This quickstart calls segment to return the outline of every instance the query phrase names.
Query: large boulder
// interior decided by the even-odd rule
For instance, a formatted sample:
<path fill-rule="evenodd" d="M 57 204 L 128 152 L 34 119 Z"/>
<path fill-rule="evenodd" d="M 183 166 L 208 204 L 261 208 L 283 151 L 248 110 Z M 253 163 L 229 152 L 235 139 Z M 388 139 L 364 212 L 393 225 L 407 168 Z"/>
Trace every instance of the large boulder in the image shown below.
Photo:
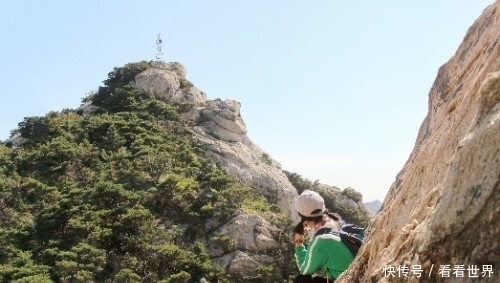
<path fill-rule="evenodd" d="M 250 252 L 263 252 L 267 250 L 272 250 L 280 247 L 279 243 L 274 239 L 274 235 L 279 231 L 275 227 L 261 217 L 251 214 L 241 213 L 217 230 L 211 234 L 218 235 L 224 235 L 228 236 L 234 249 Z M 223 247 L 225 243 L 221 243 L 217 237 L 213 237 L 209 242 L 210 254 L 215 257 L 223 255 L 227 247 Z"/>
<path fill-rule="evenodd" d="M 242 142 L 247 132 L 246 126 L 240 114 L 240 109 L 241 105 L 239 102 L 232 100 L 215 100 L 213 101 L 208 101 L 205 107 L 201 107 L 196 109 L 198 111 L 197 120 L 198 129 L 213 136 L 219 140 L 229 142 Z"/>
<path fill-rule="evenodd" d="M 241 105 L 238 101 L 216 99 L 207 101 L 204 107 L 196 107 L 189 115 L 197 122 L 194 128 L 196 136 L 201 145 L 206 149 L 207 155 L 217 160 L 239 181 L 254 188 L 272 202 L 277 204 L 282 212 L 294 220 L 299 220 L 293 206 L 294 199 L 298 196 L 296 190 L 283 172 L 280 164 L 248 138 L 246 126 L 240 112 Z"/>
<path fill-rule="evenodd" d="M 244 276 L 258 276 L 257 272 L 259 267 L 272 265 L 277 268 L 274 272 L 279 273 L 281 264 L 280 259 L 272 255 L 282 248 L 282 243 L 279 243 L 276 238 L 280 231 L 267 221 L 259 216 L 245 213 L 241 211 L 233 219 L 212 233 L 208 243 L 209 252 L 214 263 L 223 268 L 233 275 Z"/>
<path fill-rule="evenodd" d="M 207 99 L 206 94 L 195 87 L 185 77 L 186 71 L 183 65 L 177 62 L 171 62 L 167 63 L 160 61 L 152 63 L 152 67 L 138 74 L 135 78 L 135 83 L 137 87 L 144 89 L 154 94 L 157 99 L 165 101 L 183 102 L 187 102 L 197 106 L 204 106 Z"/>

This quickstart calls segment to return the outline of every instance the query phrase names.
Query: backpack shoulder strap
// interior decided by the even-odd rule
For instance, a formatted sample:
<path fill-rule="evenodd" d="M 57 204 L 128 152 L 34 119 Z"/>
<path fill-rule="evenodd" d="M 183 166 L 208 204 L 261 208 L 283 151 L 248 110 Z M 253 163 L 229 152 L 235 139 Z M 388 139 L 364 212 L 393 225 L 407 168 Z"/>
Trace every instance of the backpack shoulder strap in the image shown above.
<path fill-rule="evenodd" d="M 333 228 L 328 227 L 324 227 L 319 229 L 314 233 L 314 237 L 317 236 L 327 234 L 334 234 L 338 236 L 340 236 L 341 233 L 343 233 L 343 231 Z"/>
<path fill-rule="evenodd" d="M 355 225 L 352 225 L 357 227 L 356 231 L 360 231 L 360 235 L 353 230 L 345 231 L 344 228 L 345 226 L 340 230 L 333 228 L 329 228 L 325 227 L 318 230 L 314 235 L 314 237 L 325 234 L 333 234 L 339 236 L 342 242 L 350 251 L 354 256 L 356 256 L 363 242 L 364 227 L 363 229 Z M 348 231 L 353 231 L 352 233 Z M 348 226 L 352 224 L 348 224 Z"/>
<path fill-rule="evenodd" d="M 364 236 L 364 231 L 365 233 L 366 228 L 363 228 L 358 226 L 354 224 L 345 224 L 340 228 L 345 232 L 346 232 L 350 234 L 355 234 L 359 235 Z"/>

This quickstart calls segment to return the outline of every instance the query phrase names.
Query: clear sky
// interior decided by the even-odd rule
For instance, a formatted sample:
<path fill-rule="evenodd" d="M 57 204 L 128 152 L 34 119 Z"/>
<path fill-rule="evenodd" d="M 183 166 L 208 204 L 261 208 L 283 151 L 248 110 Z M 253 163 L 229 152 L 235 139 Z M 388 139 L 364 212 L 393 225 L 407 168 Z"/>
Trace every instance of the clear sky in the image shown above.
<path fill-rule="evenodd" d="M 3 1 L 0 15 L 1 53 L 0 81 L 1 85 L 0 140 L 5 140 L 23 117 L 44 115 L 48 112 L 78 107 L 86 93 L 97 89 L 113 68 L 132 62 L 155 59 L 156 53 L 156 37 L 161 33 L 165 61 L 178 61 L 186 67 L 188 79 L 211 98 L 232 99 L 241 102 L 241 112 L 251 139 L 282 165 L 283 169 L 300 174 L 306 178 L 342 188 L 352 187 L 363 194 L 365 201 L 382 200 L 413 149 L 418 130 L 427 112 L 428 93 L 440 67 L 455 53 L 467 30 L 493 0 L 347 1 L 334 0 L 322 1 L 247 0 L 117 1 L 88 0 L 82 1 Z"/>

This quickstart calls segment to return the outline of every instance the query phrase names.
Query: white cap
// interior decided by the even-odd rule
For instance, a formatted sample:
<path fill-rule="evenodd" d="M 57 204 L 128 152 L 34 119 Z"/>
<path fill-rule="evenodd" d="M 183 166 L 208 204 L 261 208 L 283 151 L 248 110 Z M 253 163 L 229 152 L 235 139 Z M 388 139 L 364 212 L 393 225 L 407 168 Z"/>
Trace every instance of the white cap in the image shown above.
<path fill-rule="evenodd" d="M 326 209 L 324 203 L 324 199 L 316 192 L 308 190 L 305 190 L 297 199 L 295 203 L 295 207 L 299 214 L 306 217 L 314 217 L 322 215 Z M 312 214 L 315 210 L 319 210 L 319 212 Z"/>

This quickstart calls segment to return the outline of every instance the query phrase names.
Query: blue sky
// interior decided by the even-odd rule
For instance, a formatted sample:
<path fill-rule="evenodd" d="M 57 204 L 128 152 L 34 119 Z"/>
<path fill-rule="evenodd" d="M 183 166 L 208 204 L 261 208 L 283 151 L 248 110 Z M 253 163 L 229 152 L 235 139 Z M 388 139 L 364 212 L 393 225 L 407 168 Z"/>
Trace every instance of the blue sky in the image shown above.
<path fill-rule="evenodd" d="M 428 93 L 440 67 L 455 53 L 467 30 L 493 0 L 349 1 L 229 1 L 225 0 L 143 1 L 5 1 L 0 12 L 0 33 L 2 37 L 0 80 L 1 85 L 0 140 L 5 140 L 23 117 L 44 115 L 50 111 L 78 107 L 86 94 L 98 88 L 111 70 L 130 62 L 155 59 L 156 53 L 155 39 L 160 32 L 163 40 L 164 61 L 180 61 L 187 69 L 187 78 L 210 98 L 232 99 L 241 102 L 241 113 L 247 127 L 249 137 L 287 170 L 309 179 L 343 188 L 352 187 L 363 194 L 365 201 L 383 198 L 411 152 L 420 126 L 427 112 Z"/>

